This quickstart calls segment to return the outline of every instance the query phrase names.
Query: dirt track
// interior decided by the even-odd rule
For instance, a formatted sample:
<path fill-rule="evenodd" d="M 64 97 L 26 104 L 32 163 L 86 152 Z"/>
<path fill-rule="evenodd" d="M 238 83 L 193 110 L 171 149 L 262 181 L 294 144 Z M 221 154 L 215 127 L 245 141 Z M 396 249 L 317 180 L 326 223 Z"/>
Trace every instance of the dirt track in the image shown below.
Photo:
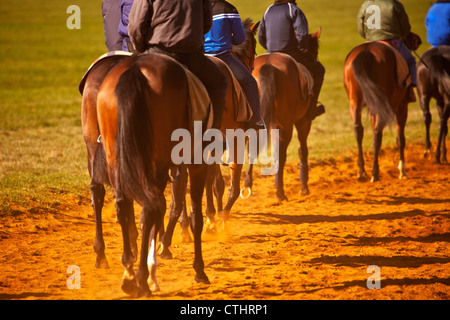
<path fill-rule="evenodd" d="M 406 150 L 408 180 L 397 180 L 397 154 L 394 149 L 385 148 L 380 160 L 381 181 L 374 184 L 369 182 L 361 183 L 356 180 L 356 157 L 352 155 L 333 160 L 310 162 L 310 196 L 298 195 L 299 186 L 297 163 L 292 163 L 286 167 L 286 193 L 289 201 L 280 203 L 275 200 L 272 177 L 256 177 L 252 197 L 248 200 L 239 199 L 235 205 L 226 232 L 213 236 L 204 235 L 203 252 L 206 270 L 212 285 L 194 284 L 193 257 L 193 243 L 180 243 L 178 225 L 172 246 L 173 260 L 159 260 L 158 278 L 161 289 L 150 299 L 450 299 L 450 165 L 433 165 L 430 159 L 423 159 L 421 146 L 409 146 Z M 94 269 L 95 255 L 93 251 L 94 223 L 91 209 L 85 198 L 78 204 L 63 205 L 51 212 L 17 212 L 12 216 L 0 218 L 0 299 L 115 299 L 128 298 L 119 290 L 123 271 L 120 260 L 122 250 L 120 228 L 116 220 L 112 201 L 104 209 L 106 252 L 110 266 L 109 270 Z M 66 283 L 69 276 L 66 271 L 69 265 L 79 265 L 81 272 L 81 289 L 68 290 Z M 381 289 L 368 290 L 366 282 L 370 275 L 365 272 L 371 264 L 381 267 Z"/>

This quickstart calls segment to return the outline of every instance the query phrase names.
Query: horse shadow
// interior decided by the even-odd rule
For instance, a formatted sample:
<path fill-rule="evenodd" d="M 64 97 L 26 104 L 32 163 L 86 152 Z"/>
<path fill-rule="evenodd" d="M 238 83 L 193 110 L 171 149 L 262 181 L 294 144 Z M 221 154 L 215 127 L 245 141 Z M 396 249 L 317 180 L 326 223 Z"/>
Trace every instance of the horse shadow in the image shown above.
<path fill-rule="evenodd" d="M 332 215 L 334 216 L 326 215 L 310 215 L 312 214 L 299 215 L 281 214 L 268 212 L 262 213 L 252 213 L 251 215 L 254 222 L 261 224 L 275 225 L 292 224 L 298 225 L 308 223 L 321 223 L 328 222 L 332 223 L 341 222 L 360 222 L 370 220 L 392 220 L 401 219 L 409 217 L 422 216 L 427 216 L 440 215 L 444 217 L 450 218 L 450 213 L 441 212 L 441 213 L 428 214 L 424 211 L 420 209 L 411 210 L 400 212 L 382 213 L 378 213 L 363 215 Z"/>

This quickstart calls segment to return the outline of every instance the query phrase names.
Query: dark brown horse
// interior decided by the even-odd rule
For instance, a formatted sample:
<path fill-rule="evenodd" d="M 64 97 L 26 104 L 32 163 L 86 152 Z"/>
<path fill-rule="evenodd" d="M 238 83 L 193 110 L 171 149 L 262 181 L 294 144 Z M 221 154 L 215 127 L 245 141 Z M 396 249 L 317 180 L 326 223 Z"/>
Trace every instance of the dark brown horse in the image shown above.
<path fill-rule="evenodd" d="M 220 215 L 221 221 L 226 220 L 233 205 L 239 196 L 240 186 L 240 179 L 243 165 L 235 162 L 229 165 L 231 172 L 231 184 L 228 192 L 227 201 L 224 209 L 222 200 L 225 189 L 224 181 L 219 164 L 212 164 L 208 166 L 208 171 L 205 185 L 206 201 L 207 206 L 206 209 L 207 220 L 206 225 L 207 230 L 214 230 L 216 209 L 214 206 L 214 197 L 216 198 L 217 204 L 217 209 Z M 173 177 L 175 181 L 171 186 L 172 198 L 169 213 L 169 221 L 161 239 L 161 257 L 171 259 L 172 255 L 169 248 L 172 240 L 174 229 L 179 218 L 183 240 L 188 242 L 190 238 L 188 230 L 189 220 L 187 213 L 185 197 L 188 180 L 187 172 L 185 167 L 180 167 L 177 177 Z M 232 83 L 232 75 L 231 71 L 222 60 L 211 56 L 211 59 L 227 77 L 228 84 L 226 97 L 225 108 L 220 129 L 226 135 L 226 129 L 244 129 L 245 123 L 236 122 L 235 113 L 236 109 Z M 250 19 L 246 19 L 243 23 L 246 34 L 246 40 L 240 45 L 233 47 L 233 54 L 251 70 L 254 62 L 256 43 L 255 35 L 259 22 L 254 25 Z"/>
<path fill-rule="evenodd" d="M 358 179 L 364 181 L 368 179 L 364 166 L 363 150 L 362 145 L 364 130 L 361 119 L 362 108 L 367 104 L 373 128 L 373 149 L 372 182 L 378 181 L 380 176 L 378 159 L 382 141 L 382 131 L 387 124 L 394 119 L 395 114 L 397 133 L 397 140 L 400 156 L 400 160 L 398 168 L 400 172 L 399 179 L 406 178 L 406 172 L 404 152 L 405 146 L 405 136 L 404 131 L 407 118 L 409 96 L 408 85 L 400 85 L 396 67 L 397 63 L 394 51 L 389 45 L 377 42 L 366 42 L 354 48 L 347 57 L 344 68 L 344 84 L 350 104 L 350 113 L 354 123 L 354 130 L 358 147 Z"/>
<path fill-rule="evenodd" d="M 256 57 L 253 75 L 257 79 L 260 90 L 261 113 L 268 129 L 279 129 L 279 158 L 278 171 L 275 176 L 276 196 L 281 201 L 287 199 L 284 191 L 283 172 L 287 154 L 287 148 L 291 140 L 294 126 L 296 127 L 300 145 L 299 150 L 301 191 L 304 195 L 309 193 L 308 184 L 308 152 L 307 139 L 311 126 L 311 120 L 306 116 L 312 97 L 305 88 L 309 85 L 300 81 L 302 77 L 294 59 L 284 53 L 270 53 Z M 317 60 L 319 44 L 320 28 L 316 33 L 308 35 L 308 53 L 313 59 Z M 253 165 L 249 164 L 244 187 L 251 190 L 253 182 L 252 175 Z"/>
<path fill-rule="evenodd" d="M 108 176 L 115 193 L 117 216 L 122 229 L 124 251 L 122 261 L 125 268 L 122 287 L 125 292 L 134 296 L 150 295 L 150 287 L 158 288 L 156 277 L 156 237 L 161 225 L 166 204 L 163 192 L 167 184 L 169 168 L 173 166 L 171 152 L 176 143 L 171 140 L 172 133 L 177 129 L 183 128 L 190 131 L 192 127 L 190 121 L 188 81 L 185 71 L 181 64 L 164 55 L 158 54 L 147 54 L 125 60 L 116 65 L 105 78 L 98 93 L 97 106 L 98 121 L 108 167 Z M 192 205 L 191 226 L 194 235 L 195 249 L 194 267 L 197 282 L 210 283 L 204 271 L 204 265 L 201 250 L 201 234 L 203 225 L 202 208 L 202 198 L 207 167 L 203 164 L 188 165 L 191 184 L 190 191 Z M 142 206 L 140 221 L 142 237 L 139 266 L 135 277 L 133 267 L 134 259 L 130 244 L 129 222 L 133 219 L 133 213 L 130 209 L 133 199 Z"/>
<path fill-rule="evenodd" d="M 102 229 L 102 211 L 105 195 L 105 191 L 104 184 L 110 184 L 107 171 L 105 154 L 100 138 L 97 115 L 97 97 L 99 89 L 104 79 L 110 70 L 120 62 L 129 59 L 129 54 L 122 52 L 112 52 L 95 62 L 85 75 L 80 83 L 79 90 L 82 95 L 81 119 L 83 135 L 87 150 L 88 169 L 91 179 L 90 185 L 91 195 L 91 202 L 95 213 L 96 229 L 94 249 L 97 255 L 96 260 L 96 268 L 110 268 L 105 255 L 105 246 Z M 138 234 L 134 218 L 129 225 L 131 237 L 131 243 L 134 257 L 137 253 L 137 246 L 136 242 Z M 130 211 L 134 207 L 130 205 Z"/>
<path fill-rule="evenodd" d="M 421 57 L 422 61 L 419 62 L 417 71 L 418 81 L 418 90 L 421 107 L 423 112 L 426 129 L 426 155 L 431 152 L 430 132 L 431 116 L 429 104 L 431 99 L 435 98 L 440 119 L 439 134 L 436 149 L 434 154 L 436 163 L 441 163 L 441 155 L 442 157 L 442 162 L 447 163 L 446 152 L 447 152 L 445 140 L 448 132 L 448 120 L 450 116 L 450 46 L 441 46 L 427 50 Z"/>

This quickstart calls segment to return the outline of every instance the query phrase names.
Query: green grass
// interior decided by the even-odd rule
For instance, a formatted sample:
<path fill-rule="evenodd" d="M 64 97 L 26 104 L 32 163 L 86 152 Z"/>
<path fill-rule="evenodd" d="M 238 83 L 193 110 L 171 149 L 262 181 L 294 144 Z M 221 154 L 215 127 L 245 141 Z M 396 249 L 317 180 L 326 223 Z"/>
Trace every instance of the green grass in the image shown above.
<path fill-rule="evenodd" d="M 51 208 L 60 205 L 64 197 L 87 197 L 89 193 L 89 178 L 86 167 L 86 152 L 81 132 L 80 111 L 81 97 L 78 91 L 78 84 L 85 71 L 94 59 L 106 51 L 104 40 L 100 1 L 80 0 L 76 1 L 18 0 L 12 4 L 5 1 L 0 2 L 0 29 L 3 33 L 0 42 L 0 215 L 10 213 L 17 209 L 28 210 L 32 207 Z M 310 157 L 316 159 L 333 157 L 356 149 L 353 133 L 353 125 L 348 112 L 348 103 L 342 81 L 342 72 L 344 60 L 350 49 L 362 41 L 356 30 L 356 14 L 362 1 L 348 0 L 303 0 L 298 3 L 307 15 L 311 32 L 322 26 L 321 46 L 319 58 L 326 68 L 325 79 L 320 99 L 327 106 L 327 113 L 314 121 L 309 139 Z M 425 40 L 424 17 L 432 2 L 424 0 L 409 0 L 404 2 L 415 32 Z M 419 103 L 415 103 L 409 106 L 409 118 L 406 130 L 407 143 L 422 141 L 425 135 Z M 272 1 L 262 0 L 232 0 L 243 18 L 252 17 L 255 22 L 259 20 Z M 81 7 L 81 30 L 69 30 L 66 26 L 66 7 L 75 3 Z M 366 113 L 365 118 L 366 134 L 364 146 L 367 151 L 371 146 L 371 134 L 370 123 Z M 384 145 L 395 145 L 395 129 L 385 129 Z M 289 149 L 289 160 L 297 161 L 297 142 L 295 137 Z M 429 46 L 426 41 L 417 52 L 423 53 Z M 433 118 L 437 120 L 437 113 L 433 106 Z M 265 51 L 258 45 L 258 54 Z"/>

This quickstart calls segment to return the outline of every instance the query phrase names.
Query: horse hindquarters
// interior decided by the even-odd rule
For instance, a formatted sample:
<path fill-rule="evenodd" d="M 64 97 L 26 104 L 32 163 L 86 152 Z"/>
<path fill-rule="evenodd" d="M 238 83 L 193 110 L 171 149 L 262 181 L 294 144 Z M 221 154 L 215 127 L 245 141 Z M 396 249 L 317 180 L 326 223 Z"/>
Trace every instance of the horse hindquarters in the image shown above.
<path fill-rule="evenodd" d="M 374 156 L 372 170 L 372 182 L 379 180 L 379 170 L 378 157 L 382 141 L 382 132 L 384 127 L 394 118 L 394 114 L 388 98 L 379 84 L 375 82 L 378 74 L 383 72 L 383 68 L 377 62 L 376 58 L 371 52 L 366 50 L 359 53 L 351 63 L 354 77 L 359 87 L 370 112 L 374 133 L 373 142 Z M 357 127 L 362 125 L 355 122 L 355 133 L 357 134 L 358 148 L 360 150 L 358 164 L 363 163 L 362 159 L 362 141 L 361 128 Z M 364 175 L 364 169 L 360 167 L 360 174 Z M 359 108 L 358 112 L 362 111 Z"/>

